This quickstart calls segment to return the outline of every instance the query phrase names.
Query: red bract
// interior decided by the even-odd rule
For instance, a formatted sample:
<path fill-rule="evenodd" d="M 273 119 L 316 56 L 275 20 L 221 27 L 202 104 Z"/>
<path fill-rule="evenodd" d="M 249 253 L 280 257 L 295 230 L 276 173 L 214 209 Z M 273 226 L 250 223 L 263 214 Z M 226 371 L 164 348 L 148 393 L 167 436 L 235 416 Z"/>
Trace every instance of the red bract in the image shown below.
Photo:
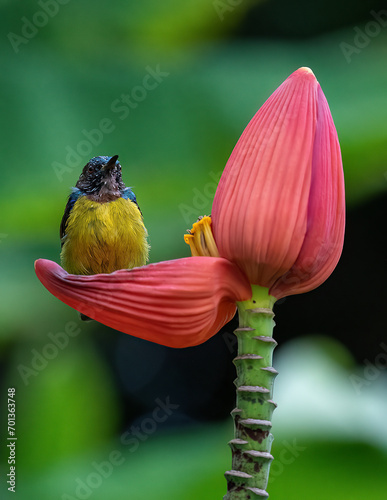
<path fill-rule="evenodd" d="M 73 308 L 102 323 L 125 333 L 171 347 L 185 347 L 200 344 L 212 336 L 235 315 L 236 307 L 235 302 L 248 299 L 251 295 L 251 288 L 245 276 L 235 265 L 225 259 L 208 257 L 191 257 L 149 265 L 129 270 L 121 270 L 113 273 L 87 276 L 69 274 L 57 264 L 48 260 L 40 259 L 35 262 L 36 274 L 45 287 L 55 296 Z"/>
<path fill-rule="evenodd" d="M 250 282 L 270 289 L 270 294 L 278 298 L 288 295 L 305 292 L 317 287 L 331 274 L 339 259 L 343 246 L 345 215 L 344 181 L 339 143 L 327 101 L 312 71 L 307 68 L 299 68 L 270 97 L 251 120 L 235 147 L 225 168 L 215 195 L 212 212 L 212 225 L 215 239 L 220 255 L 237 264 L 246 274 Z"/>
<path fill-rule="evenodd" d="M 268 288 L 270 295 L 276 298 L 312 290 L 326 280 L 337 264 L 343 245 L 345 214 L 344 183 L 340 150 L 337 135 L 325 96 L 311 70 L 302 68 L 292 74 L 270 97 L 249 123 L 235 147 L 225 168 L 215 195 L 211 219 L 207 217 L 195 224 L 192 234 L 185 236 L 195 256 L 112 273 L 89 276 L 68 275 L 58 264 L 41 259 L 36 262 L 36 273 L 46 288 L 62 301 L 86 315 L 120 331 L 171 347 L 186 347 L 202 343 L 217 332 L 235 313 L 235 303 L 250 299 L 252 294 L 250 284 Z"/>

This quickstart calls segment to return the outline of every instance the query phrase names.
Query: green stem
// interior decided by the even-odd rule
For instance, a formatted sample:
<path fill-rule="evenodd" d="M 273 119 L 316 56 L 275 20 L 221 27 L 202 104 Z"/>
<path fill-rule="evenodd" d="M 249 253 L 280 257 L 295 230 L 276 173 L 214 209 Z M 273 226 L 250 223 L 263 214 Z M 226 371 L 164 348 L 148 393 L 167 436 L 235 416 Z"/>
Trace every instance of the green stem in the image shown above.
<path fill-rule="evenodd" d="M 228 491 L 223 500 L 250 500 L 268 498 L 266 490 L 269 474 L 270 464 L 273 458 L 270 453 L 273 437 L 270 432 L 271 426 L 271 418 L 276 405 L 272 399 L 273 385 L 277 372 L 272 367 L 272 353 L 277 344 L 272 335 L 275 324 L 273 319 L 274 315 L 272 308 L 276 299 L 268 294 L 268 289 L 252 285 L 253 294 L 250 300 L 238 303 L 239 321 L 239 327 L 235 331 L 238 341 L 238 355 L 234 361 L 237 372 L 237 377 L 235 381 L 237 396 L 236 408 L 232 412 L 234 423 L 234 438 L 229 442 L 232 452 L 232 470 L 226 472 Z"/>

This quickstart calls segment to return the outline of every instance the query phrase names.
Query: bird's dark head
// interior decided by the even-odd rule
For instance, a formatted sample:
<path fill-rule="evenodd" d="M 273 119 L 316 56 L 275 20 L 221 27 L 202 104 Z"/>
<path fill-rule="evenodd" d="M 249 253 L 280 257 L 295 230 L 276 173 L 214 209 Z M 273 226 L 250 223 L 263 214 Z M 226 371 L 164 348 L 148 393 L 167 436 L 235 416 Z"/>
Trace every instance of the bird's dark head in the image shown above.
<path fill-rule="evenodd" d="M 92 199 L 96 201 L 104 202 L 111 201 L 120 197 L 122 192 L 126 188 L 122 180 L 121 166 L 118 160 L 118 154 L 112 157 L 106 156 L 100 156 L 92 158 L 85 166 L 76 185 L 81 191 Z"/>

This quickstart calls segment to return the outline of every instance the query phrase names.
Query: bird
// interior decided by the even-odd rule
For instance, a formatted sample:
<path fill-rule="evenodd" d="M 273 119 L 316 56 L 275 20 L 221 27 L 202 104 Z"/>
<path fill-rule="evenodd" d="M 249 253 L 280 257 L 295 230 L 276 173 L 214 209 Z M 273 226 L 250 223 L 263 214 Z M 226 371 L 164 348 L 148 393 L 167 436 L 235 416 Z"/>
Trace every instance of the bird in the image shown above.
<path fill-rule="evenodd" d="M 148 241 L 148 234 L 143 221 L 143 216 L 133 191 L 125 185 L 122 179 L 122 168 L 118 160 L 118 154 L 114 156 L 98 156 L 90 159 L 84 167 L 80 176 L 68 199 L 60 226 L 61 251 L 60 258 L 62 267 L 70 274 L 90 275 L 104 273 L 108 274 L 120 269 L 129 269 L 145 265 L 148 259 L 150 247 Z M 89 319 L 85 316 L 81 315 L 82 319 Z"/>

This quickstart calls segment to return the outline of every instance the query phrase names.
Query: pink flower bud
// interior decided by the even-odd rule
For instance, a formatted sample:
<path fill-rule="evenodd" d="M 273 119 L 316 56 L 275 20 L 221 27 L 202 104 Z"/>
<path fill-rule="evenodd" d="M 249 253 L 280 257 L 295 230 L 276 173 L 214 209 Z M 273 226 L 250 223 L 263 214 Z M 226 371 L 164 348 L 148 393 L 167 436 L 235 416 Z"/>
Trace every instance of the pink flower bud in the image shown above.
<path fill-rule="evenodd" d="M 345 211 L 344 182 L 340 149 L 336 131 L 326 99 L 312 71 L 307 68 L 299 68 L 268 99 L 248 124 L 232 153 L 223 172 L 214 200 L 212 211 L 212 228 L 220 256 L 232 261 L 245 273 L 250 282 L 270 289 L 270 294 L 277 298 L 314 289 L 327 279 L 335 267 L 341 254 L 344 235 Z"/>

